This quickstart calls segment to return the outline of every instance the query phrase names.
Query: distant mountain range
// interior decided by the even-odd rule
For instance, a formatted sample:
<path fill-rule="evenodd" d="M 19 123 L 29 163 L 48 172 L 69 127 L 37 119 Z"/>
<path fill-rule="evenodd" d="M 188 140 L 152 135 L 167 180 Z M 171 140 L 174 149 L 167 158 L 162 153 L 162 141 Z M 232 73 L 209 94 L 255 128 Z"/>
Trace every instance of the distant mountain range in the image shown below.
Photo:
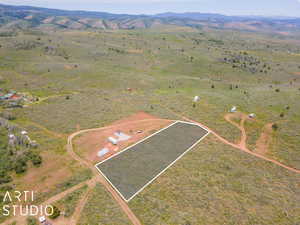
<path fill-rule="evenodd" d="M 227 16 L 219 14 L 197 13 L 174 13 L 170 12 L 154 15 L 140 15 L 114 14 L 102 12 L 84 11 L 74 11 L 53 9 L 25 6 L 13 6 L 0 4 L 0 29 L 15 29 L 38 28 L 56 29 L 60 28 L 67 29 L 87 29 L 91 28 L 96 29 L 134 29 L 149 28 L 161 25 L 169 25 L 184 26 L 198 28 L 210 28 L 253 31 L 287 33 L 287 32 L 300 31 L 300 18 L 265 17 L 253 16 Z"/>

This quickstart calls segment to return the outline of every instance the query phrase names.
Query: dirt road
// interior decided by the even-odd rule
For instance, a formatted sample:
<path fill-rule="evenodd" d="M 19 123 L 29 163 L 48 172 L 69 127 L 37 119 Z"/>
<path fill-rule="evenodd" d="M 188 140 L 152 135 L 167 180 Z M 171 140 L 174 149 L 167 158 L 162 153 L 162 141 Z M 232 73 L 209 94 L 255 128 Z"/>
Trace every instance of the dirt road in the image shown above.
<path fill-rule="evenodd" d="M 248 117 L 248 116 L 242 113 L 229 113 L 224 116 L 225 120 L 235 126 L 241 131 L 241 135 L 239 143 L 237 145 L 244 149 L 248 148 L 247 147 L 247 136 L 246 131 L 244 127 L 245 122 Z M 239 124 L 235 122 L 231 119 L 236 118 L 241 120 Z"/>
<path fill-rule="evenodd" d="M 97 177 L 96 176 L 91 179 L 87 181 L 80 183 L 70 188 L 65 191 L 58 194 L 50 198 L 44 202 L 40 204 L 44 206 L 53 204 L 55 202 L 63 198 L 74 191 L 86 185 L 90 186 L 94 184 L 97 179 Z M 8 225 L 13 223 L 14 221 L 21 225 L 26 224 L 26 217 L 18 215 L 17 215 L 1 224 L 4 225 Z"/>
<path fill-rule="evenodd" d="M 245 120 L 242 124 L 242 126 L 232 121 L 231 122 L 232 124 L 236 124 L 237 126 L 241 131 L 242 138 L 241 139 L 240 143 L 238 144 L 233 143 L 227 140 L 217 133 L 208 127 L 201 123 L 197 121 L 191 119 L 179 113 L 177 113 L 170 109 L 164 106 L 160 105 L 163 108 L 180 118 L 187 121 L 198 124 L 203 127 L 207 129 L 212 134 L 218 138 L 219 140 L 225 144 L 229 145 L 236 149 L 240 150 L 251 155 L 269 162 L 273 163 L 290 171 L 300 174 L 300 170 L 290 167 L 281 163 L 277 161 L 266 157 L 257 153 L 253 152 L 246 147 L 247 134 L 244 128 L 244 124 Z M 246 117 L 244 117 L 245 119 L 246 121 Z"/>
<path fill-rule="evenodd" d="M 90 186 L 77 205 L 73 214 L 68 224 L 74 224 L 76 225 L 79 220 L 81 213 L 89 198 L 92 193 L 93 189 L 96 185 L 95 181 L 93 184 L 93 185 Z M 58 225 L 60 224 L 56 224 L 54 225 Z"/>
<path fill-rule="evenodd" d="M 208 130 L 214 135 L 222 142 L 235 148 L 252 155 L 259 158 L 270 162 L 289 170 L 293 172 L 300 173 L 300 171 L 294 168 L 285 165 L 277 161 L 251 151 L 247 147 L 247 135 L 244 126 L 244 124 L 248 117 L 241 113 L 241 120 L 239 124 L 231 120 L 233 116 L 228 114 L 224 117 L 227 121 L 237 127 L 241 132 L 241 138 L 238 144 L 235 144 L 230 142 L 206 126 L 196 121 L 190 119 L 184 116 L 180 115 L 183 120 L 189 121 L 200 125 L 204 127 Z M 127 205 L 120 197 L 116 192 L 98 172 L 93 165 L 89 165 L 89 163 L 78 156 L 73 150 L 72 139 L 78 135 L 83 133 L 93 131 L 97 131 L 114 127 L 120 125 L 114 125 L 106 127 L 98 128 L 83 130 L 77 132 L 68 137 L 68 151 L 71 156 L 78 161 L 92 169 L 94 173 L 99 175 L 99 182 L 101 182 L 112 195 L 119 204 L 128 217 L 132 222 L 134 224 L 140 224 L 139 220 L 135 216 Z M 143 121 L 156 120 L 163 120 L 161 119 L 146 119 L 148 120 L 131 121 L 126 123 L 139 123 Z"/>
<path fill-rule="evenodd" d="M 81 164 L 91 169 L 93 172 L 97 177 L 97 181 L 101 183 L 113 197 L 122 209 L 123 211 L 134 225 L 141 225 L 141 224 L 138 218 L 136 217 L 127 204 L 105 179 L 97 170 L 94 165 L 91 164 L 87 161 L 78 156 L 74 151 L 72 141 L 76 136 L 87 132 L 103 130 L 106 129 L 120 126 L 120 124 L 115 124 L 117 125 L 113 125 L 105 127 L 99 128 L 89 129 L 78 131 L 72 134 L 68 137 L 67 148 L 67 150 L 71 157 L 76 160 Z M 144 120 L 132 121 L 121 123 L 122 125 L 135 123 L 139 123 L 145 121 L 155 121 L 159 120 L 163 121 L 167 121 L 169 120 L 159 119 L 146 119 Z M 76 225 L 76 220 L 74 219 L 75 220 L 71 221 L 70 225 Z"/>
<path fill-rule="evenodd" d="M 268 152 L 269 146 L 271 142 L 272 138 L 272 129 L 273 123 L 269 123 L 265 125 L 260 136 L 256 142 L 256 146 L 254 151 L 259 154 L 264 155 Z"/>
<path fill-rule="evenodd" d="M 82 130 L 76 132 L 72 134 L 68 137 L 67 150 L 71 157 L 79 162 L 80 164 L 89 168 L 92 170 L 95 176 L 90 180 L 79 184 L 57 195 L 52 197 L 43 203 L 43 205 L 52 203 L 59 200 L 68 194 L 81 187 L 86 184 L 89 186 L 89 190 L 87 192 L 80 201 L 76 208 L 74 215 L 69 221 L 63 218 L 56 224 L 61 224 L 76 225 L 77 222 L 80 216 L 80 214 L 86 203 L 90 194 L 91 189 L 97 181 L 102 184 L 112 196 L 119 205 L 123 211 L 134 225 L 141 225 L 141 223 L 131 210 L 127 204 L 111 186 L 100 174 L 94 166 L 77 155 L 74 151 L 72 141 L 76 136 L 87 132 L 96 131 L 102 130 L 115 127 L 122 125 L 135 123 L 139 123 L 143 121 L 153 121 L 157 120 L 166 121 L 172 121 L 174 120 L 156 119 L 147 119 L 145 120 L 131 121 L 105 127 Z M 241 116 L 241 120 L 239 124 L 231 120 L 235 116 L 229 115 L 225 115 L 225 119 L 230 123 L 238 128 L 241 132 L 241 137 L 239 143 L 236 144 L 229 141 L 224 138 L 203 124 L 179 114 L 172 111 L 173 114 L 180 116 L 183 120 L 195 123 L 207 129 L 223 143 L 231 146 L 234 148 L 256 157 L 275 164 L 288 170 L 299 174 L 300 170 L 287 166 L 275 160 L 266 157 L 262 155 L 252 151 L 248 149 L 246 143 L 247 139 L 247 135 L 244 126 L 244 124 L 248 117 L 244 115 Z M 8 220 L 1 224 L 6 225 L 10 224 L 14 221 L 18 222 L 18 224 L 26 224 L 26 217 L 17 216 L 13 218 Z"/>
<path fill-rule="evenodd" d="M 184 116 L 181 117 L 186 120 L 200 125 L 204 127 L 205 127 L 222 142 L 233 147 L 249 154 L 264 160 L 275 164 L 288 170 L 296 173 L 300 174 L 300 170 L 287 166 L 273 159 L 270 159 L 264 156 L 257 153 L 253 152 L 246 147 L 244 146 L 240 146 L 239 144 L 235 144 L 230 142 L 222 137 L 212 130 L 208 128 L 202 124 L 196 121 L 190 119 Z"/>

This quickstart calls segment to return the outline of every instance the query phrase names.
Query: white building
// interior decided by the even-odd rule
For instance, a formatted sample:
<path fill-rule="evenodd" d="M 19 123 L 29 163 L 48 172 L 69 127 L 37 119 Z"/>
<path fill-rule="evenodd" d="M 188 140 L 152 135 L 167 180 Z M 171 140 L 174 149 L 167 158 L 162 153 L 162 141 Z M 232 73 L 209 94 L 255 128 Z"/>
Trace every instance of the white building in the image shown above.
<path fill-rule="evenodd" d="M 200 101 L 200 97 L 199 96 L 195 96 L 193 100 L 195 102 L 196 102 Z"/>
<path fill-rule="evenodd" d="M 29 133 L 26 131 L 21 131 L 22 136 L 23 135 L 27 135 Z"/>
<path fill-rule="evenodd" d="M 112 137 L 110 137 L 109 136 L 108 141 L 114 145 L 117 145 L 118 141 L 118 140 Z"/>
<path fill-rule="evenodd" d="M 257 116 L 253 113 L 251 113 L 250 115 L 249 113 L 249 118 L 255 118 Z"/>
<path fill-rule="evenodd" d="M 109 149 L 108 148 L 104 148 L 98 152 L 97 155 L 98 157 L 102 157 L 106 155 L 109 151 Z"/>
<path fill-rule="evenodd" d="M 235 106 L 233 106 L 230 111 L 232 113 L 236 112 L 237 111 L 237 107 Z"/>

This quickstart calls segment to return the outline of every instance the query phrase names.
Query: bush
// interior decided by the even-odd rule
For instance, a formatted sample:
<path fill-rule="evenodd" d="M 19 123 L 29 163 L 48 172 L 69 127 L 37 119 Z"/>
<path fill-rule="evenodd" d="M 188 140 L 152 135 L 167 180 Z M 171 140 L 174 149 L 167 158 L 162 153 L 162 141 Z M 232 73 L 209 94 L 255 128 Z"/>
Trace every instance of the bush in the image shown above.
<path fill-rule="evenodd" d="M 0 192 L 5 192 L 14 190 L 13 189 L 13 187 L 9 185 L 5 185 L 0 187 Z M 4 199 L 2 198 L 0 198 L 0 199 Z"/>
<path fill-rule="evenodd" d="M 2 117 L 8 120 L 15 120 L 16 118 L 17 117 L 10 112 L 2 112 L 1 115 Z"/>
<path fill-rule="evenodd" d="M 276 129 L 277 131 L 279 127 L 278 126 L 275 122 L 272 126 L 272 129 L 276 131 Z"/>
<path fill-rule="evenodd" d="M 29 217 L 25 220 L 27 221 L 27 225 L 38 225 L 38 222 L 36 218 L 32 217 Z"/>
<path fill-rule="evenodd" d="M 38 155 L 34 155 L 34 156 L 31 160 L 34 166 L 38 166 L 41 165 L 42 161 L 42 157 Z"/>
<path fill-rule="evenodd" d="M 38 166 L 42 164 L 42 157 L 36 153 L 30 152 L 28 154 L 29 161 L 30 159 L 31 161 L 32 162 L 34 166 Z"/>
<path fill-rule="evenodd" d="M 48 217 L 51 219 L 55 219 L 60 216 L 61 213 L 59 209 L 55 206 L 53 206 L 53 214 Z"/>
<path fill-rule="evenodd" d="M 27 165 L 25 160 L 21 159 L 20 159 L 16 161 L 15 166 L 15 171 L 17 174 L 24 173 L 27 169 Z"/>
<path fill-rule="evenodd" d="M 5 176 L 1 176 L 0 179 L 0 184 L 8 183 L 12 181 L 12 178 L 8 175 L 3 175 Z"/>

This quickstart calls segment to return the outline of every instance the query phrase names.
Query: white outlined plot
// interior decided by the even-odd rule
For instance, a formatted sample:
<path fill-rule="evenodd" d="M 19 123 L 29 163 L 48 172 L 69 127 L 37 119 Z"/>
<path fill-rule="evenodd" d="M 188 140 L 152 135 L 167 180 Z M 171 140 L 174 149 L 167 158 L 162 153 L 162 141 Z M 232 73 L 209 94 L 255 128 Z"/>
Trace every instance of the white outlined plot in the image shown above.
<path fill-rule="evenodd" d="M 209 131 L 197 124 L 181 121 L 177 121 L 142 140 L 101 162 L 95 165 L 98 170 L 127 203 L 133 198 L 181 158 L 203 139 L 209 134 Z"/>

